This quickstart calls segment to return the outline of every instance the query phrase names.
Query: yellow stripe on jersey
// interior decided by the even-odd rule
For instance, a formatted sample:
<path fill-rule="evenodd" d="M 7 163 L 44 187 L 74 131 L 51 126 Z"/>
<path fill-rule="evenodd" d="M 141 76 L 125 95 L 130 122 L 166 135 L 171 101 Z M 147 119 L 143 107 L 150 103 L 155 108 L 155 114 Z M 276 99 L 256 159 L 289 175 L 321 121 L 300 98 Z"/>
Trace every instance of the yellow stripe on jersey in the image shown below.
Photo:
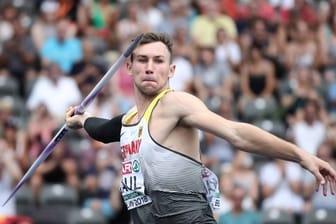
<path fill-rule="evenodd" d="M 144 117 L 147 123 L 148 123 L 149 120 L 152 112 L 157 103 L 163 96 L 169 92 L 170 92 L 173 90 L 168 88 L 168 89 L 163 90 L 162 92 L 155 97 L 146 110 L 144 114 Z"/>
<path fill-rule="evenodd" d="M 152 111 L 157 103 L 161 98 L 162 97 L 167 93 L 173 90 L 168 88 L 164 90 L 155 97 L 146 110 L 144 114 L 144 119 L 145 117 L 146 122 L 148 122 L 151 115 Z M 133 116 L 134 117 L 137 113 L 137 109 L 135 106 L 129 110 L 125 115 L 123 119 L 123 124 L 127 125 L 132 123 Z"/>
<path fill-rule="evenodd" d="M 137 109 L 135 106 L 129 110 L 125 115 L 123 119 L 123 122 L 122 123 L 127 125 L 130 124 L 131 124 L 132 120 L 132 119 L 137 113 Z"/>

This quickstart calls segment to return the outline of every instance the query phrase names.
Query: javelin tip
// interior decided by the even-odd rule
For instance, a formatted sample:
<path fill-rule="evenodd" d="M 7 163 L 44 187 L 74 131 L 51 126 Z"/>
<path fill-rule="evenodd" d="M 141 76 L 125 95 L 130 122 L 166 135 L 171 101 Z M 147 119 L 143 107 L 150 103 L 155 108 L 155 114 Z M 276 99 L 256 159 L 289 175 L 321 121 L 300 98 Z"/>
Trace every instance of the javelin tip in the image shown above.
<path fill-rule="evenodd" d="M 11 199 L 23 184 L 26 180 L 26 178 L 23 178 L 16 186 L 15 188 L 11 193 L 7 199 L 3 202 L 2 207 L 4 207 Z"/>

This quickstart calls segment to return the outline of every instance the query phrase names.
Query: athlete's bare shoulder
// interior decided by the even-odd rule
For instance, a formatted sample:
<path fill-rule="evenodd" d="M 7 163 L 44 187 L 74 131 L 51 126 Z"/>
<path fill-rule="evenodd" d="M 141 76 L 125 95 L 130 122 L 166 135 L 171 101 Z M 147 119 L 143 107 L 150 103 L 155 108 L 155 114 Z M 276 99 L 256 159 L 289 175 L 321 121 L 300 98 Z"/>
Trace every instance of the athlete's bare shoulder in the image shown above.
<path fill-rule="evenodd" d="M 206 106 L 204 104 L 200 99 L 193 95 L 189 93 L 181 91 L 172 91 L 168 93 L 163 97 L 162 98 L 160 102 L 160 107 L 164 108 L 166 112 L 179 116 L 184 116 L 194 112 L 199 111 L 207 110 Z"/>
<path fill-rule="evenodd" d="M 165 104 L 171 105 L 172 103 L 179 106 L 187 105 L 191 103 L 193 104 L 196 103 L 202 103 L 202 101 L 200 99 L 193 95 L 187 92 L 179 91 L 170 91 L 172 92 L 168 92 L 162 99 L 162 102 Z"/>

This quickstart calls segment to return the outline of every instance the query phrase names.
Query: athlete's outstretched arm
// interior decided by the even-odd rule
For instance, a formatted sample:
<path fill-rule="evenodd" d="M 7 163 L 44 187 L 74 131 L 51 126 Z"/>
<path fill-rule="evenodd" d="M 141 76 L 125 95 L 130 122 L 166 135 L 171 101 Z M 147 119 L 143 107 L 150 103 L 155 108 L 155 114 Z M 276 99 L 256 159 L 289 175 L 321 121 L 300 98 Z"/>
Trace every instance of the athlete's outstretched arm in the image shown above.
<path fill-rule="evenodd" d="M 73 129 L 77 129 L 84 128 L 91 138 L 104 143 L 116 142 L 120 141 L 121 122 L 123 114 L 117 116 L 111 119 L 106 119 L 95 117 L 93 117 L 90 113 L 86 112 L 80 115 L 74 115 L 75 107 L 71 107 L 67 110 L 65 120 L 66 120 L 66 124 L 69 128 Z"/>
<path fill-rule="evenodd" d="M 257 127 L 250 124 L 228 120 L 212 112 L 196 97 L 186 93 L 178 92 L 167 94 L 165 101 L 169 106 L 166 107 L 169 112 L 178 116 L 180 123 L 197 128 L 211 133 L 227 140 L 236 148 L 249 152 L 256 153 L 266 156 L 283 159 L 296 162 L 311 172 L 316 178 L 316 189 L 318 189 L 321 183 L 323 186 L 323 193 L 326 194 L 327 190 L 327 183 L 329 182 L 332 194 L 335 194 L 336 172 L 328 163 L 311 154 L 291 143 L 281 139 Z"/>

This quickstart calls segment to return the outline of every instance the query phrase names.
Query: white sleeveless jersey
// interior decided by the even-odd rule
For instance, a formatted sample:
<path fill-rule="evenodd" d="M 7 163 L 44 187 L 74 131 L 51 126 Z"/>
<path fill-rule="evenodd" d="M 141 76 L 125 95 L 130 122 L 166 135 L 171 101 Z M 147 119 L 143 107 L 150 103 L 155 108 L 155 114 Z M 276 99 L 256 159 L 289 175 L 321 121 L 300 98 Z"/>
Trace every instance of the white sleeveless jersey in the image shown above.
<path fill-rule="evenodd" d="M 135 108 L 131 109 L 123 118 L 120 141 L 122 158 L 123 159 L 122 168 L 122 173 L 121 190 L 125 201 L 129 209 L 142 206 L 151 202 L 151 192 L 155 191 L 164 192 L 189 194 L 190 193 L 202 193 L 206 194 L 206 190 L 202 178 L 202 164 L 191 158 L 159 144 L 151 136 L 149 130 L 149 121 L 153 110 L 161 97 L 171 90 L 167 89 L 161 93 L 154 99 L 146 110 L 144 115 L 138 123 L 134 124 L 129 124 L 132 118 L 137 112 Z M 148 195 L 148 197 L 143 196 Z"/>

